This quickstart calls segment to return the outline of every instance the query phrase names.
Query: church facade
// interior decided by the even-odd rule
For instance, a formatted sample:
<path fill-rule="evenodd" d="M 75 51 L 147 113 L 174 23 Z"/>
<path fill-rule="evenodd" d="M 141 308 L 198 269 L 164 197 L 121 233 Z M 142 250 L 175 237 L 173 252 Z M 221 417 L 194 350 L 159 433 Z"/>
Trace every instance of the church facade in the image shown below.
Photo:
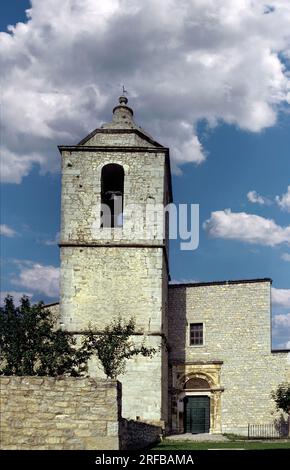
<path fill-rule="evenodd" d="M 165 207 L 173 201 L 172 195 L 169 150 L 158 143 L 134 122 L 132 109 L 128 105 L 126 97 L 122 96 L 114 109 L 112 122 L 97 129 L 75 146 L 59 146 L 62 158 L 61 236 L 61 287 L 59 321 L 62 328 L 80 336 L 91 327 L 97 334 L 118 315 L 127 320 L 133 317 L 136 323 L 134 342 L 155 348 L 156 354 L 151 358 L 137 357 L 128 361 L 126 373 L 118 379 L 122 382 L 122 414 L 126 418 L 161 424 L 168 433 L 203 432 L 219 433 L 224 432 L 245 433 L 249 424 L 264 424 L 273 422 L 275 418 L 271 391 L 281 382 L 290 380 L 290 365 L 288 351 L 271 351 L 271 279 L 264 279 L 188 284 L 170 284 L 168 256 L 168 220 L 165 212 L 161 210 L 162 237 L 156 235 L 157 218 L 152 210 L 151 217 L 142 218 L 149 207 Z M 90 376 L 102 376 L 102 370 L 97 362 L 90 362 Z M 128 208 L 137 207 L 139 216 L 130 216 Z M 106 206 L 113 210 L 106 215 Z"/>

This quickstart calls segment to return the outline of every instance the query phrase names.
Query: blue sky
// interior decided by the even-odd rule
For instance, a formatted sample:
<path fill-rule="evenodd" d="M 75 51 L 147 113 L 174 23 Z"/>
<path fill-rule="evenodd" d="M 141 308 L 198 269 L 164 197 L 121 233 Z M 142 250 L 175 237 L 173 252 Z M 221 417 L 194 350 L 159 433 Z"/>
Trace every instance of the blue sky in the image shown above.
<path fill-rule="evenodd" d="M 196 7 L 194 36 L 188 40 L 188 24 L 176 24 L 172 15 L 167 18 L 173 32 L 165 51 L 150 49 L 150 37 L 143 47 L 147 28 L 156 41 L 168 41 L 166 29 L 159 20 L 155 29 L 143 13 L 136 37 L 138 55 L 131 44 L 116 51 L 113 35 L 108 39 L 111 24 L 116 38 L 127 38 L 118 16 L 124 19 L 113 0 L 108 1 L 96 18 L 91 14 L 94 2 L 85 0 L 82 12 L 74 0 L 63 2 L 56 19 L 58 1 L 48 0 L 46 12 L 40 0 L 34 0 L 31 19 L 28 25 L 25 13 L 31 2 L 11 0 L 1 4 L 2 53 L 4 80 L 2 142 L 2 152 L 6 159 L 3 172 L 1 218 L 3 236 L 1 240 L 2 263 L 1 292 L 28 293 L 34 301 L 41 299 L 49 303 L 57 300 L 59 253 L 57 238 L 60 220 L 60 183 L 58 145 L 76 142 L 102 123 L 108 121 L 123 81 L 129 90 L 130 105 L 134 108 L 136 121 L 164 145 L 171 147 L 174 199 L 176 203 L 200 203 L 200 245 L 196 251 L 180 251 L 178 241 L 171 242 L 170 267 L 172 279 L 180 281 L 203 281 L 269 277 L 273 279 L 274 346 L 285 347 L 290 338 L 290 144 L 289 100 L 290 92 L 289 69 L 290 45 L 283 19 L 290 18 L 290 9 L 280 12 L 282 2 L 272 2 L 275 6 L 273 13 L 236 11 L 237 5 L 248 1 L 224 0 L 232 9 L 226 25 L 223 11 L 214 12 L 220 22 L 221 30 L 211 28 L 213 43 L 198 31 L 208 27 L 208 17 Z M 252 41 L 260 33 L 258 56 L 254 58 L 245 46 L 252 33 Z M 183 73 L 171 69 L 173 62 L 184 53 Z M 273 37 L 273 44 L 269 44 L 269 31 L 276 31 L 278 23 L 280 37 Z M 223 37 L 233 37 L 234 49 L 229 51 Z M 239 24 L 242 20 L 249 23 L 248 33 L 245 37 Z M 8 33 L 6 25 L 26 22 Z M 152 2 L 157 18 L 161 11 Z M 98 32 L 90 36 L 95 22 Z M 174 36 L 183 47 L 175 45 Z M 213 65 L 215 72 L 205 72 Z M 149 72 L 150 80 L 142 78 Z M 107 53 L 103 54 L 99 42 Z M 273 50 L 268 57 L 269 46 Z M 159 73 L 154 75 L 158 64 Z"/>

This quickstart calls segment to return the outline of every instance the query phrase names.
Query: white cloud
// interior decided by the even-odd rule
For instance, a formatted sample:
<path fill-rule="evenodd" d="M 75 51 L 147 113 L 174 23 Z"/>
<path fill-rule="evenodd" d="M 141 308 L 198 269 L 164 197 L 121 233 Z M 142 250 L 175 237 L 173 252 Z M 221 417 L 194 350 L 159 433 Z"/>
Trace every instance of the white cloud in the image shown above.
<path fill-rule="evenodd" d="M 59 294 L 59 268 L 49 265 L 44 265 L 37 263 L 27 262 L 22 263 L 24 264 L 19 264 L 20 274 L 12 280 L 13 284 L 21 286 L 35 292 L 46 295 L 48 297 L 57 297 Z"/>
<path fill-rule="evenodd" d="M 275 340 L 276 345 L 276 349 L 290 349 L 290 313 L 286 313 L 284 314 L 277 314 L 273 316 L 273 337 Z"/>
<path fill-rule="evenodd" d="M 43 171 L 55 171 L 60 167 L 56 143 L 75 143 L 108 118 L 108 113 L 115 103 L 123 82 L 130 93 L 130 103 L 135 109 L 138 122 L 165 145 L 170 145 L 175 167 L 186 162 L 200 163 L 206 157 L 196 134 L 196 124 L 199 119 L 206 119 L 211 126 L 217 124 L 220 120 L 254 132 L 275 124 L 279 109 L 290 101 L 289 71 L 283 57 L 290 57 L 290 39 L 289 35 L 290 3 L 282 0 L 272 0 L 273 10 L 267 12 L 264 0 L 224 0 L 220 3 L 209 0 L 148 0 L 144 3 L 137 0 L 45 0 L 33 0 L 28 24 L 19 23 L 7 33 L 0 33 L 0 56 L 2 84 L 3 181 L 18 183 L 37 163 Z"/>
<path fill-rule="evenodd" d="M 192 126 L 189 126 L 185 123 L 181 123 L 179 127 L 179 134 L 180 140 L 177 145 L 174 133 L 171 137 L 167 137 L 167 143 L 166 145 L 170 147 L 171 152 L 174 156 L 174 160 L 172 160 L 172 166 L 173 172 L 177 174 L 181 173 L 178 164 L 191 163 L 200 164 L 205 160 L 206 156 L 203 148 L 201 143 L 196 135 L 192 135 Z M 185 138 L 181 139 L 182 134 Z"/>
<path fill-rule="evenodd" d="M 290 212 L 290 184 L 287 189 L 287 192 L 280 197 L 278 196 L 276 196 L 276 200 L 279 206 L 284 210 Z"/>
<path fill-rule="evenodd" d="M 290 313 L 286 314 L 278 314 L 274 315 L 273 322 L 273 326 L 278 328 L 282 327 L 283 328 L 289 328 L 289 333 L 290 331 Z"/>
<path fill-rule="evenodd" d="M 9 225 L 4 224 L 0 224 L 0 235 L 8 237 L 14 237 L 16 234 L 15 230 L 8 226 Z"/>
<path fill-rule="evenodd" d="M 20 302 L 20 299 L 24 296 L 26 296 L 30 298 L 34 295 L 33 294 L 28 292 L 22 292 L 16 291 L 10 290 L 12 291 L 4 291 L 0 292 L 0 304 L 3 304 L 4 300 L 5 299 L 7 295 L 9 295 L 13 297 L 14 303 L 17 307 L 18 306 Z"/>
<path fill-rule="evenodd" d="M 290 262 L 290 253 L 284 253 L 281 255 L 281 259 L 285 261 Z"/>
<path fill-rule="evenodd" d="M 27 176 L 35 164 L 45 164 L 45 155 L 37 154 L 35 152 L 31 152 L 31 154 L 22 154 L 20 148 L 16 151 L 21 153 L 15 153 L 11 151 L 4 146 L 1 150 L 1 158 L 0 167 L 1 181 L 8 183 L 15 183 L 19 184 L 23 177 Z M 41 148 L 38 150 L 41 151 Z"/>
<path fill-rule="evenodd" d="M 285 308 L 290 308 L 290 289 L 282 289 L 272 288 L 272 301 L 273 305 L 274 305 Z"/>
<path fill-rule="evenodd" d="M 275 246 L 284 243 L 290 244 L 290 226 L 284 227 L 279 226 L 273 220 L 264 218 L 260 216 L 243 212 L 234 213 L 229 209 L 212 212 L 210 218 L 204 223 L 203 227 L 207 231 L 208 235 L 214 238 L 219 238 L 237 240 L 253 244 L 257 244 L 269 246 Z"/>
<path fill-rule="evenodd" d="M 270 202 L 268 199 L 258 194 L 256 191 L 252 190 L 247 193 L 247 197 L 248 201 L 252 203 L 256 203 L 262 205 L 269 204 Z"/>
<path fill-rule="evenodd" d="M 49 246 L 53 246 L 58 245 L 58 244 L 60 241 L 60 232 L 57 232 L 54 238 L 54 239 L 47 240 L 43 241 L 43 244 Z"/>
<path fill-rule="evenodd" d="M 274 342 L 276 343 L 273 348 L 275 350 L 290 350 L 290 341 L 288 341 L 288 338 L 290 334 L 290 330 L 287 334 L 288 334 L 286 341 L 278 342 L 280 343 Z M 282 339 L 281 336 L 281 330 L 277 330 L 277 335 L 280 340 Z M 290 354 L 288 351 L 287 360 L 290 364 Z M 274 332 L 276 335 L 276 331 L 274 328 Z M 285 335 L 285 332 L 283 336 L 283 331 L 282 333 L 282 337 Z"/>

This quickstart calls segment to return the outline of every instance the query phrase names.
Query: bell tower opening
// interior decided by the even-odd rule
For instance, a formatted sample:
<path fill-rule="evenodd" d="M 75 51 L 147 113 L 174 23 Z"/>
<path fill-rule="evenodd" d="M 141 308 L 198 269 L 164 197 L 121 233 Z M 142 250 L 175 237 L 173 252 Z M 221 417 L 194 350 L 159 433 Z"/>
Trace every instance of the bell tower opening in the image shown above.
<path fill-rule="evenodd" d="M 104 166 L 101 173 L 101 228 L 108 228 L 123 227 L 123 208 L 124 186 L 124 170 L 121 165 L 112 163 Z"/>

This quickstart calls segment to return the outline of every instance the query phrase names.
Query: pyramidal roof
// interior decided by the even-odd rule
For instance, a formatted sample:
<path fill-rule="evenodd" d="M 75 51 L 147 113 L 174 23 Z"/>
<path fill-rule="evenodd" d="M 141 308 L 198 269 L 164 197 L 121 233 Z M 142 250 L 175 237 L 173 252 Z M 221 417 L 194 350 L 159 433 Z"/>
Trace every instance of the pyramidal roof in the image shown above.
<path fill-rule="evenodd" d="M 132 109 L 127 105 L 128 101 L 127 97 L 123 95 L 119 97 L 119 104 L 114 107 L 112 121 L 109 123 L 104 124 L 99 128 L 96 129 L 79 142 L 78 145 L 89 146 L 102 146 L 106 145 L 109 146 L 114 145 L 131 146 L 164 147 L 157 142 L 145 131 L 135 123 L 133 116 L 134 114 Z"/>

